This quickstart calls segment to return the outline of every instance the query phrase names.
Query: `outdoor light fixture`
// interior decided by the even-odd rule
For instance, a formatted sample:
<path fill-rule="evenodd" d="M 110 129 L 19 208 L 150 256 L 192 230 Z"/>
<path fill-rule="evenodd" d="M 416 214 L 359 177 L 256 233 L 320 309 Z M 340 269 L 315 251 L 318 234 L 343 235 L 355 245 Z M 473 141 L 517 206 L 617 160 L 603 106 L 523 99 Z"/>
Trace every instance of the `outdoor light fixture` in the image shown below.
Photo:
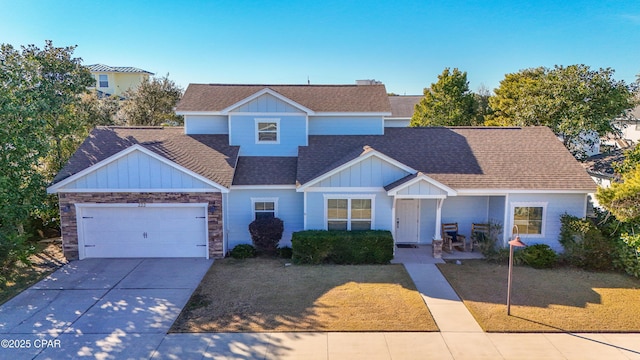
<path fill-rule="evenodd" d="M 507 298 L 507 315 L 510 315 L 511 295 L 512 273 L 513 263 L 513 259 L 514 247 L 524 247 L 527 245 L 520 240 L 519 233 L 517 225 L 512 228 L 512 237 L 513 235 L 513 229 L 515 229 L 515 238 L 508 242 L 510 248 L 509 257 L 508 279 Z"/>

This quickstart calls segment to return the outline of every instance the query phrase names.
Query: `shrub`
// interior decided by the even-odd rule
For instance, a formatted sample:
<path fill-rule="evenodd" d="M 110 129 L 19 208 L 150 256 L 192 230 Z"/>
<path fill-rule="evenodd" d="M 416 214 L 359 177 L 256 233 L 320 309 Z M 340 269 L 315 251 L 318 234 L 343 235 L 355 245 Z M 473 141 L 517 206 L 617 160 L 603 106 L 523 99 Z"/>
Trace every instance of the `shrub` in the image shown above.
<path fill-rule="evenodd" d="M 477 247 L 482 254 L 487 258 L 492 257 L 499 254 L 495 254 L 500 251 L 497 247 L 499 237 L 502 232 L 502 225 L 499 221 L 495 220 L 489 220 L 489 230 L 488 234 L 483 232 L 477 232 L 471 235 L 476 239 L 473 240 L 477 241 Z M 508 253 L 507 256 L 508 259 Z"/>
<path fill-rule="evenodd" d="M 293 254 L 292 249 L 291 247 L 285 247 L 287 246 L 283 247 L 279 247 L 277 250 L 277 255 L 281 258 L 287 259 L 291 259 Z"/>
<path fill-rule="evenodd" d="M 256 250 L 253 245 L 247 244 L 239 244 L 232 249 L 230 253 L 230 256 L 236 259 L 242 259 L 251 258 L 256 256 Z"/>
<path fill-rule="evenodd" d="M 267 218 L 257 219 L 249 225 L 249 231 L 251 235 L 252 241 L 255 247 L 259 252 L 263 252 L 269 254 L 275 254 L 278 243 L 282 237 L 284 228 L 282 220 L 274 217 L 275 218 Z"/>
<path fill-rule="evenodd" d="M 564 249 L 563 257 L 569 264 L 591 270 L 609 270 L 613 268 L 614 260 L 617 254 L 615 241 L 603 235 L 593 222 L 585 219 L 581 219 L 571 215 L 564 214 L 560 217 L 561 223 L 561 228 L 559 240 Z"/>
<path fill-rule="evenodd" d="M 533 244 L 535 245 L 528 246 L 523 249 L 519 251 L 519 255 L 522 259 L 523 263 L 537 269 L 550 268 L 554 266 L 557 262 L 558 258 L 557 254 L 548 245 L 544 244 Z"/>
<path fill-rule="evenodd" d="M 293 261 L 299 264 L 317 264 L 324 263 L 347 264 L 387 264 L 393 257 L 393 238 L 389 231 L 376 230 L 364 231 L 326 231 L 313 230 L 293 233 L 292 239 Z"/>

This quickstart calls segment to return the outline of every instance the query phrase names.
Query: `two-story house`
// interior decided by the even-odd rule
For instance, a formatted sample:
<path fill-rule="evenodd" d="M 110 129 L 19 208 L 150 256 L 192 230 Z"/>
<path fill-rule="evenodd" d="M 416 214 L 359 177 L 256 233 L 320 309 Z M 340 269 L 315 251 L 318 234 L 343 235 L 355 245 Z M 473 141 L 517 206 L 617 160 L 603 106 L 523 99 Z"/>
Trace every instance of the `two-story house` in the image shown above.
<path fill-rule="evenodd" d="M 155 74 L 148 71 L 133 67 L 111 66 L 101 64 L 87 65 L 87 67 L 96 80 L 96 85 L 89 89 L 96 90 L 100 96 L 117 96 L 122 97 L 127 90 L 134 89 L 141 84 L 143 80 Z"/>
<path fill-rule="evenodd" d="M 560 214 L 567 213 L 585 217 L 588 193 L 595 191 L 595 183 L 547 127 L 441 127 L 419 128 L 393 127 L 391 106 L 384 85 L 259 85 L 191 84 L 176 109 L 186 119 L 182 128 L 99 127 L 92 132 L 47 190 L 59 195 L 64 251 L 67 258 L 112 257 L 220 257 L 236 245 L 251 242 L 248 226 L 257 217 L 276 216 L 284 220 L 285 232 L 281 245 L 289 245 L 292 232 L 307 229 L 347 230 L 384 229 L 392 231 L 396 243 L 441 245 L 441 223 L 458 222 L 460 232 L 469 235 L 472 222 L 498 221 L 504 226 L 503 243 L 508 241 L 514 224 L 525 241 L 548 244 L 559 251 Z"/>

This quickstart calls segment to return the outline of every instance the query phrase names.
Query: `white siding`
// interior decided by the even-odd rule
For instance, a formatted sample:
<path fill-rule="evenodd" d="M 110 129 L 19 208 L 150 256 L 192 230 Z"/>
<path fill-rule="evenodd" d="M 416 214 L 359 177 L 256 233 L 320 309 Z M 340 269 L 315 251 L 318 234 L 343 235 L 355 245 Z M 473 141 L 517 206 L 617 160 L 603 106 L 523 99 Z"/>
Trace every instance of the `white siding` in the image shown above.
<path fill-rule="evenodd" d="M 315 185 L 317 187 L 383 187 L 391 183 L 408 175 L 409 173 L 375 156 L 371 156 L 335 174 Z"/>
<path fill-rule="evenodd" d="M 185 134 L 228 134 L 228 116 L 215 116 L 193 115 L 185 115 Z"/>
<path fill-rule="evenodd" d="M 93 171 L 64 186 L 63 190 L 81 189 L 98 190 L 104 189 L 117 190 L 146 189 L 205 189 L 214 190 L 212 186 L 156 159 L 139 151 L 133 152 Z"/>
<path fill-rule="evenodd" d="M 256 112 L 263 113 L 267 112 L 286 113 L 300 113 L 301 110 L 269 94 L 265 94 L 245 104 L 240 107 L 233 110 L 235 112 Z"/>

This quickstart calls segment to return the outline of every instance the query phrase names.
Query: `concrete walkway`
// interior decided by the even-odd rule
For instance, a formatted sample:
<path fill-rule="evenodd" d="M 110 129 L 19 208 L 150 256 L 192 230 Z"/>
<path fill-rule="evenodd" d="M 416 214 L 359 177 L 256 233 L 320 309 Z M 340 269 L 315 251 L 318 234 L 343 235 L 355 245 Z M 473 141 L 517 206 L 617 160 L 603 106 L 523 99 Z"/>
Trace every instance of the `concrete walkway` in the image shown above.
<path fill-rule="evenodd" d="M 50 315 L 56 306 L 49 306 L 45 311 L 33 310 L 27 302 L 21 311 L 36 311 L 36 316 L 29 317 L 28 331 L 0 330 L 0 340 L 29 340 L 31 349 L 13 349 L 5 347 L 6 342 L 1 342 L 0 358 L 23 359 L 84 359 L 330 359 L 591 359 L 640 359 L 640 334 L 512 334 L 484 333 L 434 264 L 441 261 L 430 257 L 430 246 L 416 249 L 398 249 L 394 262 L 403 263 L 416 284 L 441 331 L 414 333 L 383 332 L 373 333 L 325 332 L 303 333 L 242 333 L 166 334 L 167 324 L 175 318 L 175 311 L 166 317 L 166 305 L 158 303 L 148 309 L 133 306 L 124 317 L 112 312 L 97 323 L 90 321 L 70 321 L 73 325 L 51 326 L 48 334 L 33 330 L 40 324 L 52 320 Z M 146 276 L 129 277 L 130 284 L 123 280 L 116 285 L 109 283 L 105 287 L 138 289 L 155 288 L 161 279 L 152 274 L 167 274 L 167 270 L 155 269 Z M 93 306 L 97 313 L 105 313 L 104 308 L 116 309 L 125 304 L 124 300 L 96 302 Z M 101 283 L 101 277 L 85 274 L 75 287 L 82 288 L 88 283 Z M 58 287 L 46 282 L 29 289 L 35 292 Z M 7 306 L 0 308 L 0 320 L 11 320 Z M 112 325 L 119 321 L 121 325 L 101 331 L 93 331 L 92 328 Z M 139 322 L 143 318 L 140 312 L 149 314 L 151 322 L 145 325 Z M 37 339 L 56 339 L 59 343 L 36 343 Z M 144 325 L 145 331 L 131 331 L 131 325 Z M 469 257 L 475 254 L 459 253 L 457 257 Z M 131 304 L 141 300 L 128 299 Z M 194 289 L 196 284 L 189 284 L 188 288 Z M 74 282 L 77 276 L 69 278 Z"/>

